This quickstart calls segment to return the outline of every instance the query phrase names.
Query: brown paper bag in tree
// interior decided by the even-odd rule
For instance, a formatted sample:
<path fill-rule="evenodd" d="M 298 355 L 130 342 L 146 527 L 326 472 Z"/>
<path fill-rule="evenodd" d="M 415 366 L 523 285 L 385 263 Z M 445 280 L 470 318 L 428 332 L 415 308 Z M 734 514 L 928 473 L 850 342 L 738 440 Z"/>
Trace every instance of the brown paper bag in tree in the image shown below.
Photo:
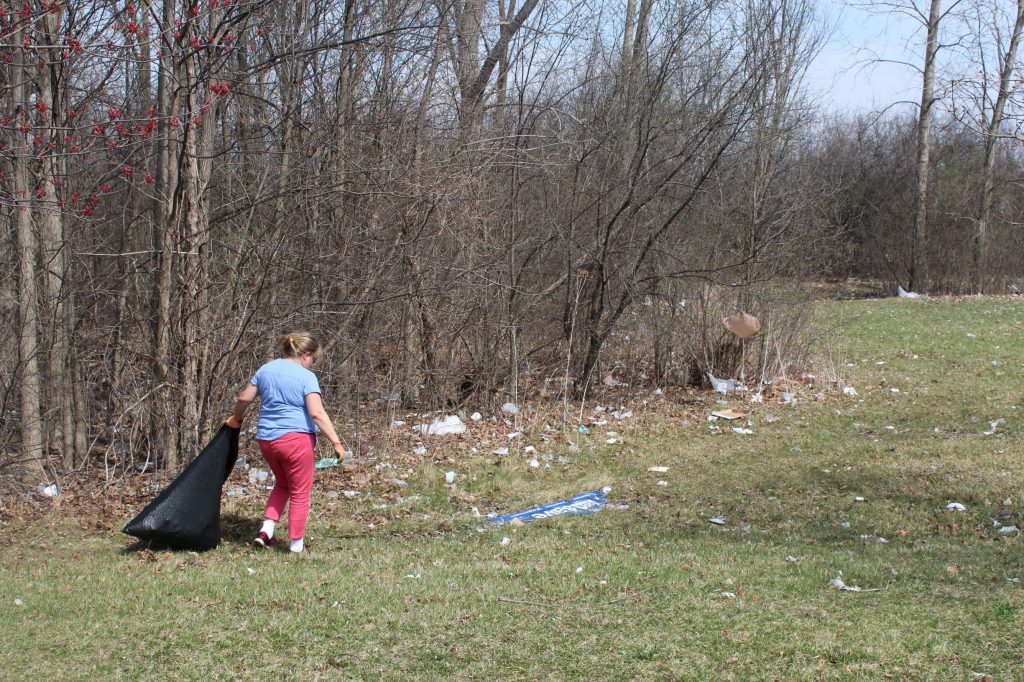
<path fill-rule="evenodd" d="M 722 323 L 729 331 L 741 339 L 745 339 L 757 333 L 761 328 L 761 323 L 757 318 L 744 312 L 738 312 L 722 319 Z"/>

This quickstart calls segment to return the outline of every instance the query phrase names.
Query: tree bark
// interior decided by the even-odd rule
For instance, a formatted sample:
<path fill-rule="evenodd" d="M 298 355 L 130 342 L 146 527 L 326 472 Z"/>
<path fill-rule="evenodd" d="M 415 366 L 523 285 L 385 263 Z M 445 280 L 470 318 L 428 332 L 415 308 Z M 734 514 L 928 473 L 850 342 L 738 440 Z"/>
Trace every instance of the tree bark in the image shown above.
<path fill-rule="evenodd" d="M 912 249 L 909 290 L 914 291 L 926 292 L 928 287 L 927 264 L 927 211 L 929 180 L 929 161 L 931 142 L 930 136 L 933 114 L 936 59 L 938 48 L 938 35 L 941 12 L 941 0 L 931 0 L 927 26 L 925 56 L 922 83 L 922 91 L 917 131 L 916 188 L 916 200 L 912 239 Z"/>

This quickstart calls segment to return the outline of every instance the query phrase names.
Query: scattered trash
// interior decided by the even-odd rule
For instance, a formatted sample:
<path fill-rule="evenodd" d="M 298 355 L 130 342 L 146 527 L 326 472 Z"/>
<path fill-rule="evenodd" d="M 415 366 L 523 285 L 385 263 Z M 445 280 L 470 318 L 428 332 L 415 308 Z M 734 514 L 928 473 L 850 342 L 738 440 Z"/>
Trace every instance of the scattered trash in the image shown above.
<path fill-rule="evenodd" d="M 581 566 L 579 566 L 575 568 L 575 573 L 578 574 L 582 573 L 583 569 L 583 567 Z"/>
<path fill-rule="evenodd" d="M 420 446 L 413 449 L 413 454 L 418 456 L 422 456 L 426 455 L 428 450 L 425 446 Z"/>
<path fill-rule="evenodd" d="M 620 421 L 626 419 L 633 417 L 633 412 L 630 410 L 623 411 L 615 411 L 610 414 L 615 419 Z"/>
<path fill-rule="evenodd" d="M 771 414 L 766 414 L 764 418 L 764 422 L 771 424 L 779 421 L 781 419 L 777 415 Z"/>
<path fill-rule="evenodd" d="M 36 489 L 39 493 L 47 497 L 57 497 L 59 494 L 59 490 L 57 484 L 39 484 Z"/>
<path fill-rule="evenodd" d="M 1010 525 L 1006 526 L 1003 526 L 998 529 L 998 533 L 1003 534 L 1011 534 L 1018 533 L 1019 531 L 1018 527 L 1014 525 Z"/>
<path fill-rule="evenodd" d="M 757 333 L 761 328 L 761 322 L 755 317 L 745 312 L 741 311 L 722 319 L 722 323 L 728 330 L 741 339 L 745 339 Z"/>
<path fill-rule="evenodd" d="M 732 379 L 718 379 L 708 371 L 707 375 L 711 384 L 713 389 L 718 393 L 725 395 L 735 391 L 739 383 Z"/>
<path fill-rule="evenodd" d="M 912 291 L 905 291 L 902 287 L 898 285 L 896 293 L 898 298 L 911 299 L 916 299 L 920 297 L 920 294 Z"/>
<path fill-rule="evenodd" d="M 1005 424 L 1005 419 L 1001 417 L 996 420 L 989 422 L 990 428 L 989 430 L 983 431 L 983 435 L 994 435 L 996 432 L 999 426 Z"/>
<path fill-rule="evenodd" d="M 256 570 L 255 569 L 251 567 L 247 567 L 247 572 L 251 575 L 255 574 L 256 572 Z"/>
<path fill-rule="evenodd" d="M 389 480 L 390 484 L 396 487 L 403 487 L 407 486 L 407 482 L 404 480 L 396 477 Z"/>
<path fill-rule="evenodd" d="M 900 389 L 893 387 L 889 389 L 891 394 L 900 394 Z"/>
<path fill-rule="evenodd" d="M 719 593 L 723 598 L 730 599 L 736 598 L 736 594 L 733 592 L 727 591 L 723 591 Z"/>
<path fill-rule="evenodd" d="M 481 413 L 477 412 L 474 412 L 469 418 L 473 421 L 479 421 L 483 418 L 482 417 Z"/>
<path fill-rule="evenodd" d="M 802 560 L 802 558 L 799 558 L 791 555 L 787 555 L 786 559 L 786 562 L 792 563 L 796 563 Z"/>
<path fill-rule="evenodd" d="M 950 511 L 966 511 L 966 507 L 962 504 L 957 502 L 951 502 L 944 507 Z"/>
<path fill-rule="evenodd" d="M 795 399 L 792 393 L 787 392 L 782 393 L 782 400 L 784 404 L 791 404 L 795 402 Z"/>
<path fill-rule="evenodd" d="M 500 447 L 493 450 L 493 454 L 500 456 L 505 456 L 509 454 L 509 447 Z"/>
<path fill-rule="evenodd" d="M 733 420 L 742 418 L 746 416 L 746 414 L 729 409 L 717 410 L 711 413 L 711 417 L 724 419 L 727 420 Z"/>
<path fill-rule="evenodd" d="M 24 606 L 24 602 L 21 598 L 16 598 L 14 601 L 14 605 L 18 607 L 22 607 Z"/>
<path fill-rule="evenodd" d="M 874 592 L 881 591 L 880 588 L 872 589 L 864 589 L 858 586 L 845 584 L 841 572 L 840 575 L 829 581 L 828 585 L 833 588 L 840 590 L 852 592 Z"/>
<path fill-rule="evenodd" d="M 976 338 L 976 335 L 973 333 L 969 332 L 965 335 L 969 338 Z"/>
<path fill-rule="evenodd" d="M 407 423 L 403 420 L 396 420 L 392 422 L 391 427 L 394 428 L 399 428 L 405 425 Z"/>
<path fill-rule="evenodd" d="M 763 396 L 761 392 L 755 394 L 750 397 L 750 402 L 759 404 L 763 403 Z"/>
<path fill-rule="evenodd" d="M 612 490 L 611 486 L 606 486 L 602 487 L 601 492 L 605 493 L 606 495 L 612 492 Z"/>
<path fill-rule="evenodd" d="M 510 537 L 506 536 L 505 535 L 500 542 L 501 547 L 502 546 L 508 546 L 511 542 L 512 541 Z"/>
<path fill-rule="evenodd" d="M 330 468 L 337 467 L 339 463 L 339 458 L 320 458 L 314 465 L 315 469 L 320 470 Z"/>
<path fill-rule="evenodd" d="M 589 430 L 587 426 L 583 425 L 582 425 L 578 427 L 578 432 L 582 434 L 586 434 Z"/>
<path fill-rule="evenodd" d="M 531 469 L 532 468 L 536 469 L 540 467 L 540 463 L 539 462 L 536 458 L 529 460 L 528 465 Z"/>
<path fill-rule="evenodd" d="M 854 499 L 855 502 L 864 502 L 865 500 L 865 498 L 861 496 L 855 496 Z"/>
<path fill-rule="evenodd" d="M 652 466 L 648 468 L 649 472 L 661 473 L 665 473 L 669 471 L 669 467 L 665 466 Z"/>
<path fill-rule="evenodd" d="M 257 468 L 251 468 L 248 473 L 248 479 L 251 484 L 265 484 L 270 476 L 270 472 Z"/>
<path fill-rule="evenodd" d="M 445 482 L 448 484 L 453 484 L 456 478 L 456 473 L 453 471 L 449 471 L 445 473 Z"/>
<path fill-rule="evenodd" d="M 342 494 L 348 499 L 355 499 L 360 494 L 354 490 L 345 490 Z"/>
<path fill-rule="evenodd" d="M 620 439 L 614 437 L 606 439 L 606 444 L 612 445 L 621 442 L 621 439 Z"/>
<path fill-rule="evenodd" d="M 657 388 L 653 393 L 654 396 L 662 396 L 663 392 L 661 388 Z"/>
<path fill-rule="evenodd" d="M 508 515 L 490 518 L 489 521 L 497 523 L 506 523 L 517 519 L 521 521 L 529 521 L 543 519 L 563 515 L 587 515 L 597 512 L 606 504 L 606 493 L 602 491 L 592 491 L 575 496 L 567 500 L 561 500 Z"/>
<path fill-rule="evenodd" d="M 421 578 L 421 574 L 417 572 L 418 573 L 412 574 L 408 574 L 404 576 L 404 579 L 419 579 Z"/>
<path fill-rule="evenodd" d="M 726 522 L 724 517 L 714 517 L 707 520 L 710 521 L 709 522 L 716 525 L 725 525 Z"/>
<path fill-rule="evenodd" d="M 501 409 L 502 413 L 511 416 L 517 415 L 519 410 L 517 406 L 513 403 L 509 402 L 502 405 Z"/>
<path fill-rule="evenodd" d="M 657 480 L 657 485 L 662 487 L 666 487 L 668 486 L 668 482 L 664 480 Z"/>
<path fill-rule="evenodd" d="M 843 389 L 843 394 L 850 397 L 857 397 L 858 394 L 856 390 L 853 386 L 845 386 Z"/>
<path fill-rule="evenodd" d="M 458 434 L 465 433 L 468 429 L 457 415 L 452 415 L 441 418 L 436 418 L 430 425 L 424 424 L 417 425 L 415 428 L 425 435 L 439 435 Z"/>
<path fill-rule="evenodd" d="M 731 430 L 735 433 L 741 435 L 752 435 L 753 431 L 748 428 L 739 427 L 735 427 Z"/>
<path fill-rule="evenodd" d="M 982 672 L 976 672 L 972 671 L 970 674 L 971 679 L 976 680 L 983 682 L 992 682 L 992 677 L 990 674 Z"/>

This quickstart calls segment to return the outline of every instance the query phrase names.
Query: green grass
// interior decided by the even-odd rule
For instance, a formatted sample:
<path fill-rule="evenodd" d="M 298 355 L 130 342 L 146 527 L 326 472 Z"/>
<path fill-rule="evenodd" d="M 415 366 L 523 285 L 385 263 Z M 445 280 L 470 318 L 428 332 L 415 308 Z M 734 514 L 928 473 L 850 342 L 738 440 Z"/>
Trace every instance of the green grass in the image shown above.
<path fill-rule="evenodd" d="M 975 672 L 1000 680 L 1024 680 L 1024 591 L 1012 578 L 1024 577 L 1020 537 L 999 534 L 994 523 L 1024 527 L 1021 405 L 1024 388 L 1024 308 L 1014 300 L 830 302 L 821 312 L 832 331 L 823 339 L 817 385 L 802 386 L 796 406 L 732 404 L 751 411 L 752 437 L 712 432 L 702 418 L 717 405 L 710 395 L 689 427 L 669 416 L 612 447 L 593 432 L 577 452 L 533 438 L 542 451 L 572 458 L 532 472 L 523 457 L 458 459 L 451 467 L 461 475 L 453 493 L 442 481 L 445 467 L 426 465 L 412 472 L 401 502 L 381 493 L 357 502 L 325 500 L 332 475 L 320 476 L 310 530 L 315 552 L 297 560 L 278 552 L 257 554 L 243 545 L 260 515 L 256 500 L 229 499 L 225 508 L 229 538 L 219 549 L 201 554 L 131 551 L 124 535 L 81 529 L 56 514 L 26 527 L 7 520 L 15 538 L 0 549 L 0 676 L 6 679 L 149 679 L 820 680 L 970 680 Z M 611 502 L 630 507 L 514 527 L 491 527 L 467 513 L 472 506 L 509 511 L 602 486 L 612 485 Z M 841 571 L 846 583 L 875 591 L 843 592 L 827 586 Z M 855 399 L 821 383 L 835 378 L 858 389 Z M 967 512 L 945 511 L 949 501 L 963 502 Z M 651 465 L 669 466 L 667 474 L 647 472 Z M 723 527 L 706 521 L 725 516 Z"/>

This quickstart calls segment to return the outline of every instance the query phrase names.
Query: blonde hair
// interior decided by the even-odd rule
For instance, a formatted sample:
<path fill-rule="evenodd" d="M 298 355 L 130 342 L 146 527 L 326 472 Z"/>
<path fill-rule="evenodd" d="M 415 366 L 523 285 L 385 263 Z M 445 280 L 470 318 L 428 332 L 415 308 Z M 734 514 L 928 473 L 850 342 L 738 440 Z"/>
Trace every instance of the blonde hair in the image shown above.
<path fill-rule="evenodd" d="M 277 350 L 279 355 L 286 358 L 300 357 L 308 352 L 313 353 L 318 356 L 320 352 L 320 346 L 319 342 L 306 332 L 291 332 L 279 338 L 277 344 Z"/>

